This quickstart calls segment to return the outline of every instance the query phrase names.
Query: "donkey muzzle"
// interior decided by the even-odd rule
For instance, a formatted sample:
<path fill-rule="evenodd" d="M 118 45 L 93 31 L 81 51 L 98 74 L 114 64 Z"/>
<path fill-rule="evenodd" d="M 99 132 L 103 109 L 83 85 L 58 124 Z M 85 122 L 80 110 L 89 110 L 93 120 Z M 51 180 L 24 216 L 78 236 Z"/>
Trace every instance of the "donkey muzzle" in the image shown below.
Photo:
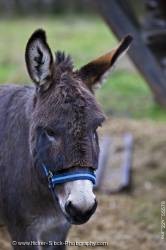
<path fill-rule="evenodd" d="M 73 201 L 68 200 L 65 205 L 65 209 L 67 214 L 68 220 L 73 224 L 82 224 L 88 221 L 89 219 L 95 211 L 97 207 L 97 202 L 95 198 L 94 202 L 91 207 L 86 210 L 83 211 L 78 207 L 71 202 Z"/>

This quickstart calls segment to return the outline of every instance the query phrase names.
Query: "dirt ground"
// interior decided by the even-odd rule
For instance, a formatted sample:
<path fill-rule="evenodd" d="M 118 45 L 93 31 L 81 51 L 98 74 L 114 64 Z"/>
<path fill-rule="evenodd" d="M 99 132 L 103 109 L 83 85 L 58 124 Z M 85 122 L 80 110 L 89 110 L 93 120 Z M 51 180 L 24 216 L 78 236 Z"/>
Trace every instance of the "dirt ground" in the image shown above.
<path fill-rule="evenodd" d="M 91 246 L 86 247 L 74 246 L 69 247 L 69 250 L 88 249 L 95 249 L 100 250 L 104 249 L 113 250 L 166 250 L 166 235 L 164 240 L 161 239 L 160 231 L 161 229 L 161 216 L 160 207 L 161 201 L 166 201 L 166 163 L 165 159 L 166 155 L 166 124 L 157 122 L 147 121 L 136 121 L 125 119 L 112 119 L 107 121 L 100 131 L 101 134 L 119 135 L 130 131 L 134 137 L 133 170 L 132 169 L 133 179 L 132 191 L 128 193 L 110 195 L 97 192 L 98 202 L 98 207 L 96 212 L 87 224 L 79 226 L 73 226 L 68 237 L 68 241 L 73 242 L 108 242 L 107 246 Z M 7 250 L 11 249 L 9 242 L 7 241 L 8 237 L 4 229 L 1 229 L 0 234 L 0 250 Z"/>

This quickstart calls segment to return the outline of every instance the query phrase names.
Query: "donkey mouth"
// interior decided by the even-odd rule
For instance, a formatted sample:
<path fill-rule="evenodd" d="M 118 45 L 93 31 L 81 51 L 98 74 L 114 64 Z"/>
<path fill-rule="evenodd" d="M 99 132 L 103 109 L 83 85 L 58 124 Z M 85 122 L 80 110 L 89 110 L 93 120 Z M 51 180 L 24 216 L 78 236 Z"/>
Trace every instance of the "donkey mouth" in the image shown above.
<path fill-rule="evenodd" d="M 69 223 L 75 225 L 80 225 L 85 223 L 89 220 L 92 215 L 90 215 L 85 217 L 71 216 L 73 217 L 69 216 L 71 215 L 65 214 L 65 216 Z"/>
<path fill-rule="evenodd" d="M 86 219 L 79 218 L 75 217 L 72 218 L 68 216 L 66 216 L 67 219 L 70 224 L 76 225 L 80 225 L 86 223 L 89 219 L 90 217 Z"/>
<path fill-rule="evenodd" d="M 73 207 L 71 202 L 66 203 L 65 207 L 65 211 L 66 211 L 65 215 L 68 221 L 72 224 L 73 224 L 77 225 L 86 223 L 94 213 L 97 207 L 97 202 L 95 199 L 95 202 L 92 208 L 85 212 L 83 212 Z"/>

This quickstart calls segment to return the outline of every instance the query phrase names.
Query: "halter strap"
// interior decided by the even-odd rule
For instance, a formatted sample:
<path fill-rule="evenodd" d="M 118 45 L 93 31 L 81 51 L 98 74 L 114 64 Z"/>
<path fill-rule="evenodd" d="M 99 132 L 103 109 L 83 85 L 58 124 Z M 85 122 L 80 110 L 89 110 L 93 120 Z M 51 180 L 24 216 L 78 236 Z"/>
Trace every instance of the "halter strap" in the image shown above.
<path fill-rule="evenodd" d="M 55 175 L 52 177 L 52 181 L 53 185 L 59 184 L 71 181 L 80 180 L 88 180 L 92 181 L 93 184 L 95 184 L 95 182 L 96 178 L 94 172 L 92 171 L 88 171 L 89 170 L 85 171 L 75 171 L 68 173 L 66 173 Z"/>
<path fill-rule="evenodd" d="M 44 164 L 43 166 L 44 172 L 48 179 L 48 182 L 49 188 L 53 188 L 58 184 L 62 184 L 66 182 L 78 180 L 91 180 L 94 185 L 96 181 L 96 177 L 95 174 L 93 170 L 89 170 L 89 169 L 83 171 L 79 170 L 71 171 L 73 172 L 68 172 L 60 174 L 54 174 L 49 170 L 47 168 Z"/>
<path fill-rule="evenodd" d="M 58 198 L 55 191 L 54 190 L 55 185 L 60 184 L 71 181 L 80 180 L 91 180 L 94 185 L 96 181 L 96 177 L 95 174 L 93 170 L 86 169 L 83 171 L 79 170 L 81 171 L 76 170 L 71 172 L 61 173 L 63 174 L 57 174 L 53 175 L 53 173 L 49 170 L 47 168 L 43 163 L 42 166 L 44 173 L 47 178 L 48 182 L 48 186 L 51 192 L 53 199 L 54 203 L 56 204 L 58 200 Z"/>

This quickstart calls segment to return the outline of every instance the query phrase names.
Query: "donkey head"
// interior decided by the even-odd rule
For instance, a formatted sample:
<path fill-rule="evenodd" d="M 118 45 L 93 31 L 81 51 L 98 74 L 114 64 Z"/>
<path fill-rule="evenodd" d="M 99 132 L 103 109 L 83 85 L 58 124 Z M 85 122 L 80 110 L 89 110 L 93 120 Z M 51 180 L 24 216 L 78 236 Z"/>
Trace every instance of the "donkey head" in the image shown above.
<path fill-rule="evenodd" d="M 76 169 L 91 169 L 96 170 L 98 165 L 99 147 L 98 141 L 97 128 L 104 122 L 105 117 L 96 101 L 93 91 L 95 85 L 99 83 L 103 76 L 113 65 L 121 54 L 127 50 L 132 39 L 129 35 L 121 42 L 117 48 L 82 67 L 80 70 L 74 70 L 71 58 L 61 52 L 57 52 L 54 59 L 46 40 L 46 36 L 44 30 L 37 30 L 31 37 L 28 42 L 25 55 L 28 72 L 36 87 L 31 117 L 32 117 L 30 131 L 30 147 L 37 171 L 41 172 L 41 165 L 43 164 L 49 168 L 53 174 L 69 171 Z M 67 218 L 71 223 L 80 224 L 86 222 L 95 211 L 97 204 L 93 190 L 93 183 L 89 180 L 76 180 L 57 185 L 54 190 L 58 198 L 60 207 Z"/>

